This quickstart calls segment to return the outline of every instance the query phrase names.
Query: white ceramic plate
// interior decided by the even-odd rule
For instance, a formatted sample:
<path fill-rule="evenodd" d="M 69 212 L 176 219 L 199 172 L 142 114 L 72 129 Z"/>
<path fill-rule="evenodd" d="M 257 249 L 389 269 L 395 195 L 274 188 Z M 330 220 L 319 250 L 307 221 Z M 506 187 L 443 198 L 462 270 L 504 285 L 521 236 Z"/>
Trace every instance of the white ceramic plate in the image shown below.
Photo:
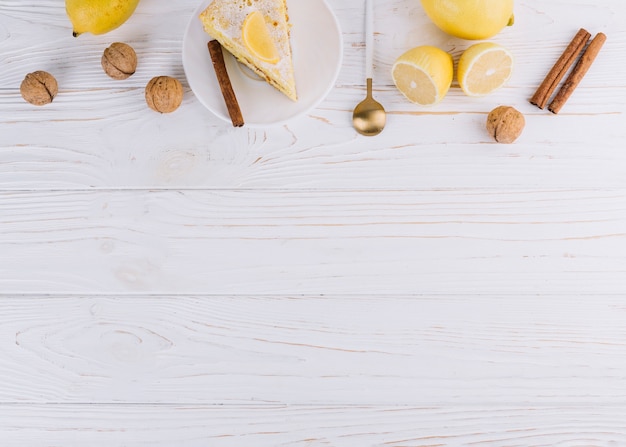
<path fill-rule="evenodd" d="M 294 102 L 237 62 L 231 54 L 224 50 L 225 62 L 246 126 L 253 127 L 261 127 L 283 123 L 295 117 L 305 114 L 320 103 L 334 86 L 342 62 L 342 38 L 338 21 L 325 0 L 288 0 L 287 5 L 291 25 L 291 41 L 293 56 L 294 70 L 298 100 Z M 204 0 L 193 14 L 184 36 L 182 55 L 183 66 L 189 85 L 200 102 L 216 115 L 226 121 L 230 120 L 215 74 L 207 46 L 211 38 L 204 30 L 198 16 L 213 0 Z"/>

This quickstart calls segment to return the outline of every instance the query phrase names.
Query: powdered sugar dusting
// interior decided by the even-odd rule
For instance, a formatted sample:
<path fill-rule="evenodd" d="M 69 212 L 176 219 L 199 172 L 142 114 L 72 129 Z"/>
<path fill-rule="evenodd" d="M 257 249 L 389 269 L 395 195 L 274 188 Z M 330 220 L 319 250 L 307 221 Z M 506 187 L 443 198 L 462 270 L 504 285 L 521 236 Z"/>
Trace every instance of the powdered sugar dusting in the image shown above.
<path fill-rule="evenodd" d="M 291 46 L 288 38 L 290 25 L 288 19 L 285 0 L 214 0 L 201 15 L 205 31 L 218 40 L 225 36 L 236 47 L 229 50 L 237 56 L 237 52 L 246 53 L 242 37 L 242 26 L 247 16 L 254 11 L 258 11 L 262 13 L 265 19 L 268 31 L 274 42 L 279 55 L 279 61 L 274 64 L 259 60 L 254 61 L 255 65 L 279 79 L 287 85 L 294 85 L 293 70 L 291 55 Z"/>

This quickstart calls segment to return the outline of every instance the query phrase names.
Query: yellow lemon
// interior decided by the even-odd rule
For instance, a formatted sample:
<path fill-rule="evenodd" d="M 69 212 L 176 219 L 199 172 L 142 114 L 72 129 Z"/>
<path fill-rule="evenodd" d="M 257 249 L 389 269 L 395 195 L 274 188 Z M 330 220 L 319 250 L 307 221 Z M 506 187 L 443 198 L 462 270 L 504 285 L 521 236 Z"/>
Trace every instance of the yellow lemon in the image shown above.
<path fill-rule="evenodd" d="M 65 0 L 66 12 L 73 26 L 73 34 L 75 37 L 83 33 L 88 32 L 94 34 L 104 34 L 122 25 L 134 12 L 140 0 Z"/>
<path fill-rule="evenodd" d="M 420 0 L 427 15 L 440 29 L 449 34 L 463 39 L 474 40 L 488 39 L 501 31 L 505 26 L 513 24 L 513 0 Z"/>
<path fill-rule="evenodd" d="M 484 96 L 496 90 L 504 85 L 511 76 L 513 67 L 513 57 L 507 49 L 493 42 L 481 42 L 473 45 L 463 52 L 458 62 L 457 77 L 460 86 L 465 93 L 470 96 Z"/>
<path fill-rule="evenodd" d="M 242 39 L 247 49 L 263 61 L 274 64 L 279 61 L 279 54 L 271 35 L 267 27 L 263 14 L 258 10 L 251 13 L 245 18 L 242 29 Z"/>
<path fill-rule="evenodd" d="M 429 46 L 420 46 L 409 50 L 397 58 L 392 68 L 392 77 L 396 86 L 410 101 L 422 105 L 430 105 L 435 104 L 443 99 L 449 90 L 453 76 L 453 60 L 451 55 L 437 47 Z"/>

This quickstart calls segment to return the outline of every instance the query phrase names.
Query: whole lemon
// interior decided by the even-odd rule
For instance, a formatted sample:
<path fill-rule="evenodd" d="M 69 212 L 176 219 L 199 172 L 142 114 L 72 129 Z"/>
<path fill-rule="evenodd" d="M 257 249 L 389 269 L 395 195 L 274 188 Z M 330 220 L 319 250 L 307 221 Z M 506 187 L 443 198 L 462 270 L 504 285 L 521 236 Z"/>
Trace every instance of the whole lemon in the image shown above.
<path fill-rule="evenodd" d="M 513 0 L 421 0 L 422 5 L 428 17 L 443 31 L 453 36 L 470 40 L 476 40 L 487 39 L 499 33 L 504 27 L 513 23 Z"/>
<path fill-rule="evenodd" d="M 122 25 L 134 12 L 140 0 L 65 0 L 66 12 L 73 26 L 73 34 L 75 37 L 85 32 L 87 32 L 98 35 L 106 33 Z"/>

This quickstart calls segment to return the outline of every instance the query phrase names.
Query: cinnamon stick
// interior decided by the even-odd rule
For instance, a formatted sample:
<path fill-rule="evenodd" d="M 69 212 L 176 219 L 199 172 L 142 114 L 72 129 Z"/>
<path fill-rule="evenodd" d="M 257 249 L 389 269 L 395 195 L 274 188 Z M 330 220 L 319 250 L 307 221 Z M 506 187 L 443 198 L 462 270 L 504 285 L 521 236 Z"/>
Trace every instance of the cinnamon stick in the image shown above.
<path fill-rule="evenodd" d="M 555 114 L 559 112 L 583 78 L 591 66 L 606 40 L 606 35 L 603 33 L 598 33 L 590 43 L 587 48 L 555 97 L 548 107 L 549 111 Z"/>
<path fill-rule="evenodd" d="M 530 100 L 530 103 L 537 106 L 541 109 L 545 108 L 552 94 L 566 73 L 573 64 L 580 53 L 581 53 L 591 36 L 591 34 L 582 27 L 573 38 L 557 61 L 547 75 Z"/>
<path fill-rule="evenodd" d="M 225 65 L 222 48 L 221 44 L 216 40 L 212 40 L 208 42 L 208 48 L 220 88 L 231 120 L 234 127 L 240 127 L 244 125 L 244 120 Z"/>

